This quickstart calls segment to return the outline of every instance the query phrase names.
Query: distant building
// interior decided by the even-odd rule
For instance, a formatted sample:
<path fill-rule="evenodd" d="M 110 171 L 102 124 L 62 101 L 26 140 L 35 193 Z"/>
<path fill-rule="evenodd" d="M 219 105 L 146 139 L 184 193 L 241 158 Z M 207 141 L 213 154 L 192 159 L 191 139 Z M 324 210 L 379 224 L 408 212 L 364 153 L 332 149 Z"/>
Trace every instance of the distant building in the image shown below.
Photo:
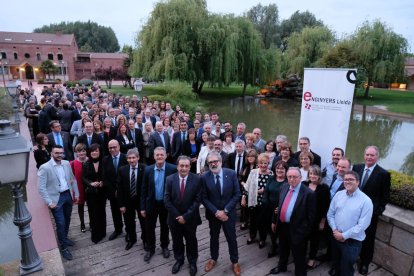
<path fill-rule="evenodd" d="M 73 34 L 62 34 L 60 31 L 55 34 L 43 33 L 0 32 L 0 51 L 1 57 L 0 74 L 4 74 L 5 78 L 9 80 L 17 79 L 26 80 L 37 80 L 45 77 L 40 68 L 41 63 L 46 60 L 50 60 L 60 69 L 54 76 L 64 81 L 70 80 L 91 79 L 96 69 L 101 68 L 122 68 L 124 60 L 128 54 L 120 53 L 104 53 L 80 52 Z"/>
<path fill-rule="evenodd" d="M 406 73 L 408 77 L 408 82 L 407 89 L 410 90 L 414 90 L 414 58 L 407 58 L 405 63 L 405 67 Z"/>

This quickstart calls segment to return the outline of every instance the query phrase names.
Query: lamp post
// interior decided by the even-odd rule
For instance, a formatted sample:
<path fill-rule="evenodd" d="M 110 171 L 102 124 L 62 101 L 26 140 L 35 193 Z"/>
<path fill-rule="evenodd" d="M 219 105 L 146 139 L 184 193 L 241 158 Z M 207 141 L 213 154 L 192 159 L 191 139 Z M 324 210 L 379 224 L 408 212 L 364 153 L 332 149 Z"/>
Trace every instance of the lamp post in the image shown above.
<path fill-rule="evenodd" d="M 14 131 L 10 126 L 10 121 L 6 120 L 0 120 L 0 166 L 1 170 L 0 179 L 0 186 L 10 185 L 15 203 L 14 224 L 19 228 L 18 235 L 21 241 L 21 252 L 20 275 L 26 275 L 43 269 L 43 263 L 37 252 L 33 242 L 30 224 L 32 217 L 25 205 L 23 198 L 22 187 L 27 183 L 28 175 L 29 156 L 31 150 L 31 146 L 29 142 L 19 134 Z"/>
<path fill-rule="evenodd" d="M 6 85 L 5 89 L 6 87 L 7 92 L 12 99 L 12 103 L 15 115 L 15 121 L 16 123 L 20 123 L 21 122 L 18 109 L 17 102 L 17 93 L 19 92 L 18 87 L 15 82 L 10 82 Z"/>

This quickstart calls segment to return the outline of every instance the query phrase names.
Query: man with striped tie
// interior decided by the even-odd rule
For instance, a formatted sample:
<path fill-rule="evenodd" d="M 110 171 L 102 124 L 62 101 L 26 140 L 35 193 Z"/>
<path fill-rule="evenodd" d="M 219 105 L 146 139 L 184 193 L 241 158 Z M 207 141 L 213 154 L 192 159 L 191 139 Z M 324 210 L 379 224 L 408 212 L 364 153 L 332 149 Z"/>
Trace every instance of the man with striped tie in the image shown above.
<path fill-rule="evenodd" d="M 127 244 L 124 250 L 129 250 L 137 241 L 135 217 L 137 212 L 141 228 L 141 238 L 145 248 L 145 220 L 139 212 L 140 208 L 140 197 L 145 165 L 138 163 L 139 157 L 139 151 L 135 148 L 134 148 L 127 151 L 127 160 L 129 164 L 121 167 L 119 170 L 117 180 L 117 197 L 120 210 L 123 215 L 127 234 Z"/>

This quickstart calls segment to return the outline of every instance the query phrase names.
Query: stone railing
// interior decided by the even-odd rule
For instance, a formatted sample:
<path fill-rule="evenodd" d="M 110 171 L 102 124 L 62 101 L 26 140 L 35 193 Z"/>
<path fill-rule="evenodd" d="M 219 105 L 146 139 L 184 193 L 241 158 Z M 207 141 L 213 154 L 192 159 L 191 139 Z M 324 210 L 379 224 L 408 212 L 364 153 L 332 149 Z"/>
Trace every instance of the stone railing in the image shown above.
<path fill-rule="evenodd" d="M 375 250 L 373 262 L 387 270 L 399 276 L 407 276 L 414 275 L 414 211 L 406 210 L 393 205 L 388 204 L 385 211 L 379 220 L 376 236 Z"/>

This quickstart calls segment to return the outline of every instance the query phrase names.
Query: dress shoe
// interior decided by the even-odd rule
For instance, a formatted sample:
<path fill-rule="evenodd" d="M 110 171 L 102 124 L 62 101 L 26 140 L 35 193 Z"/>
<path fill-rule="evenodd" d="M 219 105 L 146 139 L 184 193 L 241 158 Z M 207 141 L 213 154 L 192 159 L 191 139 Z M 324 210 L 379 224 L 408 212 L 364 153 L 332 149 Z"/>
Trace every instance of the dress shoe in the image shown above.
<path fill-rule="evenodd" d="M 238 263 L 234 263 L 233 265 L 232 263 L 232 269 L 235 276 L 240 276 L 241 274 L 241 269 L 239 264 Z"/>
<path fill-rule="evenodd" d="M 261 249 L 265 247 L 265 241 L 260 241 L 259 244 L 259 248 Z"/>
<path fill-rule="evenodd" d="M 62 250 L 61 253 L 63 258 L 69 261 L 69 260 L 73 260 L 73 257 L 70 251 L 68 250 L 70 249 L 65 248 L 67 249 Z"/>
<path fill-rule="evenodd" d="M 278 266 L 270 270 L 269 274 L 278 274 L 284 272 L 288 271 L 287 270 L 286 268 L 282 268 Z"/>
<path fill-rule="evenodd" d="M 240 226 L 240 230 L 244 230 L 248 229 L 248 225 L 246 224 L 241 224 Z"/>
<path fill-rule="evenodd" d="M 197 268 L 196 264 L 190 264 L 189 273 L 190 271 L 190 276 L 195 276 L 197 272 Z"/>
<path fill-rule="evenodd" d="M 175 261 L 177 262 L 173 265 L 172 270 L 172 274 L 175 274 L 179 272 L 181 267 L 182 266 L 184 262 L 182 261 Z"/>
<path fill-rule="evenodd" d="M 270 258 L 274 257 L 278 255 L 278 251 L 276 248 L 275 250 L 271 250 L 268 254 L 268 258 Z"/>
<path fill-rule="evenodd" d="M 335 268 L 331 268 L 328 272 L 329 275 L 332 276 L 336 275 L 336 269 Z"/>
<path fill-rule="evenodd" d="M 126 246 L 125 249 L 126 250 L 127 250 L 131 249 L 136 242 L 137 241 L 133 242 L 129 241 Z"/>
<path fill-rule="evenodd" d="M 254 239 L 250 238 L 247 240 L 247 243 L 248 245 L 253 243 L 256 242 L 256 239 L 252 238 Z"/>
<path fill-rule="evenodd" d="M 66 239 L 66 242 L 67 246 L 74 246 L 75 244 L 72 240 L 68 239 Z"/>
<path fill-rule="evenodd" d="M 208 261 L 205 266 L 205 272 L 209 272 L 210 271 L 215 267 L 216 263 L 216 261 L 212 259 L 208 260 Z"/>
<path fill-rule="evenodd" d="M 170 254 L 170 252 L 168 248 L 166 247 L 167 248 L 162 248 L 162 254 L 164 258 L 169 258 Z"/>
<path fill-rule="evenodd" d="M 81 224 L 80 229 L 81 227 L 81 232 L 84 233 L 86 232 L 86 228 L 84 224 Z"/>
<path fill-rule="evenodd" d="M 149 262 L 152 257 L 154 254 L 154 252 L 152 251 L 147 251 L 144 257 L 144 261 L 147 262 Z"/>
<path fill-rule="evenodd" d="M 117 231 L 113 232 L 109 237 L 109 240 L 113 240 L 119 236 L 122 232 L 115 232 Z"/>
<path fill-rule="evenodd" d="M 368 266 L 366 265 L 361 265 L 359 269 L 359 273 L 363 275 L 367 275 L 368 273 Z"/>

